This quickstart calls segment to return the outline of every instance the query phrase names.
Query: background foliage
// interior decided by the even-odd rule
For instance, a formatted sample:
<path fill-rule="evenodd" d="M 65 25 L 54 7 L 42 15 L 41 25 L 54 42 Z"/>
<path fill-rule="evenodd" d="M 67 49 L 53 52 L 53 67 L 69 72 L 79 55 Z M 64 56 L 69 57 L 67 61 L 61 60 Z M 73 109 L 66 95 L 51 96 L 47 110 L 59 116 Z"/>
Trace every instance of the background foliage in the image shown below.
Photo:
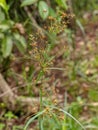
<path fill-rule="evenodd" d="M 97 30 L 97 26 L 96 22 L 98 19 L 98 0 L 53 0 L 55 1 L 49 0 L 0 0 L 0 73 L 2 73 L 8 83 L 12 84 L 12 88 L 18 86 L 19 88 L 16 93 L 23 98 L 38 98 L 39 96 L 40 102 L 37 109 L 36 104 L 31 108 L 21 108 L 21 105 L 16 106 L 15 110 L 9 109 L 5 103 L 1 102 L 0 105 L 0 111 L 1 115 L 0 120 L 0 130 L 7 129 L 17 130 L 18 129 L 22 130 L 30 127 L 32 129 L 39 130 L 80 130 L 85 129 L 89 130 L 98 129 L 97 112 L 98 103 L 97 102 L 98 98 L 97 94 L 98 86 L 98 45 Z M 90 29 L 89 31 L 89 27 L 96 29 L 94 33 Z M 61 94 L 63 101 L 59 102 Z M 30 115 L 29 119 L 23 119 Z M 9 121 L 13 125 L 9 126 Z M 92 35 L 96 32 L 96 36 Z M 21 124 L 17 121 L 20 120 Z M 32 112 L 34 116 L 31 116 Z M 84 28 L 88 27 L 87 29 Z"/>

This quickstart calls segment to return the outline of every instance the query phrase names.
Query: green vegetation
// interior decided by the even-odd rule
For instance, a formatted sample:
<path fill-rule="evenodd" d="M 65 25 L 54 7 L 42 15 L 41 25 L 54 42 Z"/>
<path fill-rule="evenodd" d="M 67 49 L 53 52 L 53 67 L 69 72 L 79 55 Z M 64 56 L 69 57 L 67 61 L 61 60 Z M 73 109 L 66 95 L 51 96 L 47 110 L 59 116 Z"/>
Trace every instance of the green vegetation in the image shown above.
<path fill-rule="evenodd" d="M 98 22 L 97 24 L 98 16 L 98 0 L 81 0 L 83 1 L 75 0 L 16 0 L 0 0 L 0 130 L 98 130 L 98 110 L 97 112 L 98 104 Z"/>

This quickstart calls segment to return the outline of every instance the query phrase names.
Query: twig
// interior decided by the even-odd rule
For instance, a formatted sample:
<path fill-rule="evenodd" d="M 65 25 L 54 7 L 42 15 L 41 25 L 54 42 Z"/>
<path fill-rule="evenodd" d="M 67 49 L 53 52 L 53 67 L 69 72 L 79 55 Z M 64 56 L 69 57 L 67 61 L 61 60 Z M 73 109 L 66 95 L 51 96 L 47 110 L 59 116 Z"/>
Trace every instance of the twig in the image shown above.
<path fill-rule="evenodd" d="M 20 105 L 20 107 L 27 106 L 25 107 L 32 106 L 35 104 L 39 104 L 39 98 L 32 98 L 28 97 L 26 98 L 21 96 L 15 95 L 12 91 L 10 87 L 7 83 L 3 77 L 1 73 L 0 74 L 0 92 L 3 92 L 2 97 L 2 99 L 3 101 L 10 110 L 13 109 L 11 110 L 15 110 L 16 107 L 15 106 L 17 105 L 17 101 Z"/>
<path fill-rule="evenodd" d="M 52 67 L 48 68 L 45 69 L 49 70 L 58 70 L 63 71 L 67 69 L 63 68 L 55 67 Z"/>
<path fill-rule="evenodd" d="M 7 103 L 6 99 L 7 100 L 8 99 L 10 103 L 14 105 L 15 101 L 14 103 L 15 99 L 15 96 L 6 82 L 3 77 L 1 73 L 0 74 L 0 91 L 4 93 L 4 92 L 9 91 L 9 93 L 7 93 L 5 98 L 3 98 L 3 101 Z"/>
<path fill-rule="evenodd" d="M 38 25 L 36 21 L 33 17 L 31 13 L 28 8 L 28 7 L 25 6 L 24 9 L 26 12 L 29 18 L 32 22 L 33 25 L 38 31 L 42 36 L 44 36 L 45 30 Z"/>
<path fill-rule="evenodd" d="M 0 93 L 0 98 L 2 98 L 2 97 L 7 95 L 9 92 L 9 95 L 11 91 L 14 91 L 18 89 L 18 88 L 22 88 L 28 85 L 28 84 L 28 83 L 21 86 L 15 87 L 10 90 L 10 89 L 7 90 L 1 94 Z M 33 85 L 31 84 L 33 83 L 29 84 L 29 85 Z M 1 82 L 0 81 L 0 83 L 1 83 Z"/>

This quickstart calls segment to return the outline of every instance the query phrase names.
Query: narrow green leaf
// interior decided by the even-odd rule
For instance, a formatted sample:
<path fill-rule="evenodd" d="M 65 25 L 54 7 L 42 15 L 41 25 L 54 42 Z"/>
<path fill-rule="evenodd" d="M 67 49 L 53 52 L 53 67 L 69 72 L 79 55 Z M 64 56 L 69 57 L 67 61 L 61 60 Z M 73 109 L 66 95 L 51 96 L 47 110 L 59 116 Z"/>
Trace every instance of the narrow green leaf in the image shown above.
<path fill-rule="evenodd" d="M 8 57 L 11 53 L 13 45 L 13 42 L 11 37 L 10 36 L 6 36 L 3 40 L 2 45 L 2 50 L 3 56 L 4 58 Z"/>
<path fill-rule="evenodd" d="M 39 0 L 23 0 L 22 5 L 21 3 L 21 7 L 22 7 L 26 6 L 31 5 L 37 2 Z"/>
<path fill-rule="evenodd" d="M 6 0 L 0 0 L 0 6 L 7 12 L 9 8 L 9 7 L 6 2 Z"/>
<path fill-rule="evenodd" d="M 56 109 L 62 112 L 66 115 L 73 119 L 78 125 L 80 125 L 83 130 L 86 130 L 84 127 L 76 118 L 66 111 L 60 108 L 56 107 L 51 107 L 52 109 Z"/>
<path fill-rule="evenodd" d="M 42 1 L 40 1 L 38 7 L 39 13 L 42 19 L 44 20 L 48 17 L 49 13 L 49 8 L 46 2 Z"/>
<path fill-rule="evenodd" d="M 24 130 L 28 130 L 27 129 L 30 124 L 31 123 L 38 117 L 44 113 L 46 111 L 44 110 L 38 113 L 36 114 L 38 115 L 36 115 L 28 120 L 28 121 L 25 126 Z"/>

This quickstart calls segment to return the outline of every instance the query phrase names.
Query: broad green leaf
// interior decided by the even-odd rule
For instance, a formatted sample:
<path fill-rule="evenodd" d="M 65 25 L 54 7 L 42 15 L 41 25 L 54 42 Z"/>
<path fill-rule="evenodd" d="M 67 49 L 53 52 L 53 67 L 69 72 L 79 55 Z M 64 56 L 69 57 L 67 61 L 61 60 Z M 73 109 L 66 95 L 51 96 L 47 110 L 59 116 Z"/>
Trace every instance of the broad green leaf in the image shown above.
<path fill-rule="evenodd" d="M 3 39 L 2 46 L 2 53 L 4 58 L 8 57 L 11 53 L 13 45 L 12 37 L 8 36 L 7 36 Z"/>
<path fill-rule="evenodd" d="M 57 17 L 57 16 L 54 10 L 50 7 L 49 10 L 49 15 L 53 17 Z"/>
<path fill-rule="evenodd" d="M 67 7 L 66 0 L 55 0 L 59 6 L 65 9 L 67 9 Z"/>
<path fill-rule="evenodd" d="M 17 33 L 14 33 L 15 43 L 15 44 L 21 53 L 23 54 L 26 48 L 26 43 L 25 38 Z"/>
<path fill-rule="evenodd" d="M 4 33 L 0 33 L 0 39 L 3 39 L 4 37 Z"/>
<path fill-rule="evenodd" d="M 0 9 L 0 22 L 4 21 L 5 19 L 5 15 L 1 8 Z"/>
<path fill-rule="evenodd" d="M 4 20 L 6 21 L 2 21 L 0 25 L 0 32 L 2 32 L 6 31 L 6 32 L 10 29 L 11 31 L 12 26 L 13 28 L 14 22 L 10 20 Z"/>
<path fill-rule="evenodd" d="M 4 31 L 8 31 L 6 30 L 10 29 L 9 25 L 5 24 L 0 24 L 0 30 Z"/>
<path fill-rule="evenodd" d="M 5 126 L 5 124 L 1 123 L 0 124 L 0 130 L 3 130 Z"/>
<path fill-rule="evenodd" d="M 21 3 L 21 7 L 30 5 L 35 3 L 39 0 L 23 0 L 22 5 Z"/>
<path fill-rule="evenodd" d="M 6 2 L 6 0 L 0 0 L 0 5 L 7 13 L 9 8 L 9 7 Z"/>
<path fill-rule="evenodd" d="M 48 17 L 49 13 L 49 8 L 46 2 L 42 1 L 40 1 L 38 6 L 39 12 L 40 15 L 43 20 L 44 20 Z"/>

